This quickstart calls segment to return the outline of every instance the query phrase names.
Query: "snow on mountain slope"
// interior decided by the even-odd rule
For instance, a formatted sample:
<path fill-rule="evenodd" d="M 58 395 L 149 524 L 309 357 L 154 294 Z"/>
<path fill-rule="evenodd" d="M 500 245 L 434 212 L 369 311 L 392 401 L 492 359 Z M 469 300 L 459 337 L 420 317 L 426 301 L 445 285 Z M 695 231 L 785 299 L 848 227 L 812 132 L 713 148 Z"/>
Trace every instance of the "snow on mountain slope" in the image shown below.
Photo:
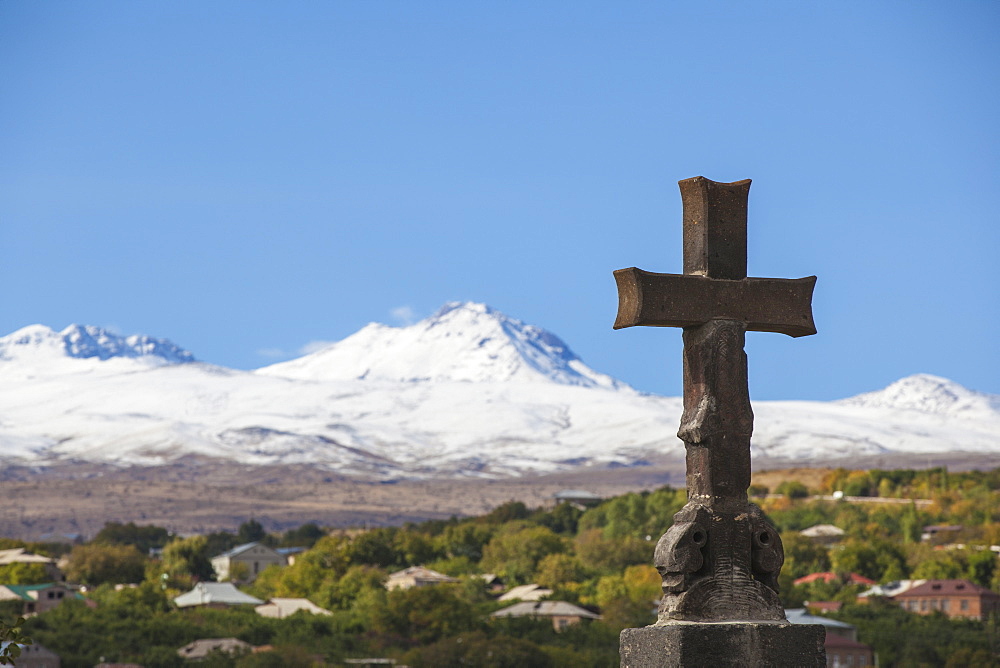
<path fill-rule="evenodd" d="M 36 325 L 0 339 L 0 460 L 34 464 L 91 461 L 123 465 L 164 463 L 192 454 L 251 463 L 308 463 L 345 473 L 379 477 L 451 475 L 507 475 L 564 470 L 582 466 L 637 465 L 650 460 L 683 462 L 684 450 L 676 435 L 682 400 L 645 395 L 586 367 L 557 337 L 478 304 L 449 304 L 434 316 L 405 329 L 372 325 L 320 352 L 251 373 L 200 363 L 168 341 L 139 337 L 120 339 L 92 328 L 69 328 L 60 333 Z M 1000 410 L 995 396 L 978 394 L 939 378 L 916 375 L 883 390 L 836 402 L 755 402 L 754 455 L 802 461 L 893 452 L 1000 452 Z"/>
<path fill-rule="evenodd" d="M 893 383 L 884 389 L 855 396 L 841 401 L 842 405 L 872 408 L 883 408 L 899 410 L 908 410 L 937 415 L 944 415 L 968 419 L 990 418 L 1000 411 L 1000 397 L 969 390 L 958 384 L 946 379 L 926 374 L 916 374 Z"/>
<path fill-rule="evenodd" d="M 612 378 L 589 369 L 558 337 L 542 329 L 509 317 L 483 304 L 451 302 L 434 315 L 409 327 L 399 328 L 373 323 L 353 335 L 318 352 L 290 361 L 259 369 L 258 374 L 310 380 L 384 380 L 404 382 L 443 381 L 492 382 L 498 381 L 550 382 L 587 387 L 623 388 L 627 386 Z"/>

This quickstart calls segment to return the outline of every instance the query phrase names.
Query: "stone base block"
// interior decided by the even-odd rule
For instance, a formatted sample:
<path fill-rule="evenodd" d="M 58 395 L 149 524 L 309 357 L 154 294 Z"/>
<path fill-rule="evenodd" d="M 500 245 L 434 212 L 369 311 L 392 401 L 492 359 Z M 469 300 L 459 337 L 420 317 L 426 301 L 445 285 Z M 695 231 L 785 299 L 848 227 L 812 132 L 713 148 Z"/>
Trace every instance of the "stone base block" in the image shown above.
<path fill-rule="evenodd" d="M 760 622 L 702 623 L 689 623 L 679 622 L 623 630 L 620 637 L 621 668 L 659 668 L 702 667 L 725 668 L 762 667 L 819 668 L 826 667 L 825 642 L 825 628 L 821 625 L 798 625 Z"/>

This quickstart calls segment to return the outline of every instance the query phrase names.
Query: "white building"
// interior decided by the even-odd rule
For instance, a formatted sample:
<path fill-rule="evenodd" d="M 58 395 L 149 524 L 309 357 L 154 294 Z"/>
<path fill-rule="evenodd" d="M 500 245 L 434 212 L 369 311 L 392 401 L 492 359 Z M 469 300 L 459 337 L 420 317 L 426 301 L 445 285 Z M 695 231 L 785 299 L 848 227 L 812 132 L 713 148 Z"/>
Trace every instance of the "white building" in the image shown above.
<path fill-rule="evenodd" d="M 211 559 L 211 563 L 219 581 L 234 579 L 247 582 L 252 582 L 262 570 L 272 565 L 286 566 L 287 562 L 286 557 L 275 550 L 258 542 L 240 545 Z M 243 568 L 233 568 L 237 564 L 242 564 Z"/>

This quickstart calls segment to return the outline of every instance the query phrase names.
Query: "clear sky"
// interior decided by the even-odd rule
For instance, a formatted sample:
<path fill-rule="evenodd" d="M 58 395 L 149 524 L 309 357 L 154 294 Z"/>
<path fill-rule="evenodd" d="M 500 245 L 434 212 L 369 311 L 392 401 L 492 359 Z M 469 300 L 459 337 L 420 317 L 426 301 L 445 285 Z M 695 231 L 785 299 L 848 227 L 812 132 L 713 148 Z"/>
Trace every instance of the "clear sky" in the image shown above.
<path fill-rule="evenodd" d="M 819 275 L 813 306 L 819 335 L 800 339 L 761 333 L 748 334 L 752 396 L 757 399 L 833 399 L 873 390 L 912 373 L 933 373 L 982 391 L 1000 393 L 1000 152 L 1000 2 L 529 2 L 515 1 L 335 2 L 3 0 L 0 9 L 0 334 L 37 322 L 58 329 L 74 322 L 169 338 L 207 362 L 248 369 L 296 356 L 312 343 L 342 339 L 372 320 L 395 324 L 425 317 L 450 300 L 480 301 L 562 337 L 590 366 L 648 391 L 677 396 L 681 386 L 681 333 L 672 329 L 611 330 L 617 304 L 612 270 L 630 266 L 681 273 L 681 204 L 676 181 L 699 174 L 720 182 L 750 178 L 749 274 L 788 278 Z"/>

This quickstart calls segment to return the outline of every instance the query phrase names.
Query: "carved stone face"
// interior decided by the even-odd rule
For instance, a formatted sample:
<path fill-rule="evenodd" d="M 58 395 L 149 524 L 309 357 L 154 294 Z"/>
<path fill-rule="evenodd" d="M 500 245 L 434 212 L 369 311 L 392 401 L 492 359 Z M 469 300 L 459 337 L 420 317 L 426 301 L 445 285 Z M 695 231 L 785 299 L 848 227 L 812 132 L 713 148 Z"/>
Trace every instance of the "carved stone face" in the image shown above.
<path fill-rule="evenodd" d="M 778 532 L 765 521 L 761 511 L 754 506 L 756 510 L 751 516 L 752 543 L 751 548 L 751 566 L 754 578 L 772 589 L 777 593 L 778 589 L 777 577 L 784 560 L 783 547 Z"/>
<path fill-rule="evenodd" d="M 675 522 L 659 540 L 655 549 L 654 564 L 662 577 L 664 593 L 680 593 L 688 588 L 691 576 L 703 568 L 705 562 L 703 550 L 708 543 L 708 530 L 702 521 Z"/>

